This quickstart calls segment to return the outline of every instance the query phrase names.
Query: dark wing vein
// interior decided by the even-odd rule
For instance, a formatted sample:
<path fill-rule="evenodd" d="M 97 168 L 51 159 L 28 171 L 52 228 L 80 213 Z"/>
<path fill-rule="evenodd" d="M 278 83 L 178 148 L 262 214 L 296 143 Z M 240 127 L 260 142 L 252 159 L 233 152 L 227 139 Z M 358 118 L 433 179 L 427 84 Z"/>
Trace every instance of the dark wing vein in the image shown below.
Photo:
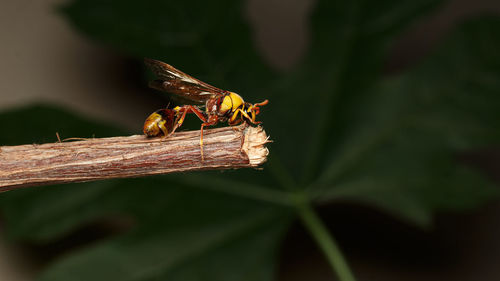
<path fill-rule="evenodd" d="M 153 72 L 159 79 L 150 82 L 149 86 L 152 88 L 181 96 L 195 102 L 202 103 L 209 99 L 219 96 L 225 93 L 225 91 L 210 85 L 195 78 L 163 62 L 145 58 L 145 64 L 149 66 Z"/>

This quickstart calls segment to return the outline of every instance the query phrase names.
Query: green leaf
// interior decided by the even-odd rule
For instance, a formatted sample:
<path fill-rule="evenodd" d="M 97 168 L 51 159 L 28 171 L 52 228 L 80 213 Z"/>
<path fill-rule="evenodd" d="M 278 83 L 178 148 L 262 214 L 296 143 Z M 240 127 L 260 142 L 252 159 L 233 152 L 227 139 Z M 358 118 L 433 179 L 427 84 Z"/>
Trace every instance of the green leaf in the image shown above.
<path fill-rule="evenodd" d="M 425 1 L 326 1 L 319 1 L 311 18 L 311 41 L 309 51 L 302 62 L 291 75 L 284 76 L 275 89 L 277 96 L 273 99 L 279 101 L 280 107 L 272 109 L 279 118 L 266 118 L 266 129 L 271 125 L 273 137 L 279 145 L 275 147 L 300 185 L 306 185 L 318 176 L 324 163 L 325 151 L 337 145 L 337 142 L 351 125 L 350 115 L 363 114 L 358 104 L 371 95 L 369 89 L 380 79 L 382 66 L 386 58 L 391 39 L 425 12 L 429 12 L 442 2 L 433 0 Z M 296 149 L 297 143 L 302 144 L 302 149 Z M 289 141 L 292 135 L 295 141 Z"/>
<path fill-rule="evenodd" d="M 495 79 L 500 73 L 500 59 L 489 50 L 500 45 L 496 28 L 500 26 L 499 19 L 488 19 L 469 23 L 453 33 L 440 49 L 419 67 L 399 77 L 391 78 L 374 87 L 370 97 L 357 106 L 362 114 L 351 116 L 349 134 L 344 135 L 341 146 L 334 148 L 325 169 L 312 188 L 324 201 L 329 198 L 321 195 L 323 191 L 332 195 L 348 191 L 350 198 L 356 198 L 392 209 L 396 214 L 405 215 L 420 223 L 428 223 L 431 211 L 454 206 L 459 209 L 464 205 L 476 204 L 498 194 L 498 189 L 490 182 L 480 177 L 455 159 L 458 153 L 471 149 L 488 147 L 500 143 L 500 132 L 497 127 L 500 122 L 500 83 Z M 386 193 L 389 199 L 381 195 Z"/>
<path fill-rule="evenodd" d="M 198 280 L 202 279 L 219 280 L 271 280 L 274 273 L 273 266 L 277 251 L 277 246 L 286 225 L 284 221 L 276 223 L 282 216 L 272 217 L 270 209 L 253 210 L 247 206 L 228 209 L 223 202 L 217 206 L 215 202 L 204 200 L 208 205 L 195 208 L 210 213 L 182 214 L 182 209 L 165 208 L 163 217 L 142 226 L 140 230 L 88 249 L 69 257 L 42 275 L 42 280 L 154 280 L 158 279 L 177 280 Z M 187 213 L 192 212 L 194 206 L 188 204 L 182 208 L 188 208 Z M 226 218 L 216 212 L 223 212 L 229 214 Z M 174 211 L 178 216 L 168 215 Z M 225 206 L 218 210 L 218 206 Z M 212 217 L 219 217 L 215 221 Z"/>
<path fill-rule="evenodd" d="M 273 77 L 273 73 L 255 50 L 248 25 L 243 17 L 244 2 L 231 0 L 207 1 L 174 1 L 152 0 L 142 4 L 132 0 L 118 2 L 110 0 L 88 0 L 84 1 L 73 1 L 65 5 L 60 9 L 75 27 L 93 38 L 140 58 L 147 57 L 163 60 L 196 77 L 222 88 L 239 90 L 247 96 L 252 94 L 259 98 L 266 95 L 248 91 L 256 89 L 255 81 L 268 81 Z"/>
<path fill-rule="evenodd" d="M 382 71 L 392 40 L 416 21 L 437 8 L 443 1 L 338 1 L 320 0 L 311 16 L 311 40 L 308 52 L 300 63 L 288 73 L 277 74 L 262 60 L 253 43 L 251 31 L 242 14 L 243 1 L 121 1 L 119 5 L 109 0 L 75 0 L 60 9 L 74 26 L 92 38 L 137 58 L 150 57 L 164 60 L 194 76 L 219 87 L 237 91 L 250 103 L 267 97 L 271 100 L 259 116 L 274 142 L 270 146 L 270 160 L 263 171 L 245 170 L 216 173 L 201 173 L 28 189 L 1 194 L 0 202 L 11 237 L 45 243 L 62 237 L 82 226 L 104 218 L 124 217 L 135 222 L 130 230 L 75 251 L 51 265 L 42 275 L 42 280 L 235 280 L 272 280 L 277 249 L 283 232 L 295 214 L 290 206 L 300 208 L 315 203 L 324 204 L 341 200 L 348 200 L 381 208 L 393 215 L 423 226 L 430 224 L 433 212 L 473 208 L 498 195 L 498 189 L 479 171 L 459 161 L 459 153 L 500 144 L 500 54 L 500 22 L 499 18 L 479 19 L 460 25 L 435 52 L 416 67 L 394 77 L 384 77 Z M 0 136 L 0 144 L 14 144 L 55 140 L 55 131 L 66 137 L 112 136 L 117 130 L 78 118 L 59 110 L 37 107 L 0 115 L 0 129 L 10 134 Z"/>

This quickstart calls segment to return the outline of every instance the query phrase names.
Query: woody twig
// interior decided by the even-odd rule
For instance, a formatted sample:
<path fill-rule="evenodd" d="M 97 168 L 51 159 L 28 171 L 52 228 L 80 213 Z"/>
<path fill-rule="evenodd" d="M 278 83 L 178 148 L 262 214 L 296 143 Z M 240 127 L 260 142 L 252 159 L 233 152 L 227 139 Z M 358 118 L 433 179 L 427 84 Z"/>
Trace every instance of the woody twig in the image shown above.
<path fill-rule="evenodd" d="M 141 135 L 105 138 L 96 138 L 78 141 L 12 146 L 0 146 L 0 192 L 28 186 L 100 180 L 115 178 L 138 177 L 187 171 L 224 169 L 251 168 L 257 167 L 266 161 L 268 152 L 265 144 L 270 141 L 262 127 L 253 127 L 245 125 L 235 127 L 227 127 L 205 130 L 204 135 L 204 161 L 201 160 L 200 149 L 200 131 L 177 132 L 167 138 L 147 138 Z"/>

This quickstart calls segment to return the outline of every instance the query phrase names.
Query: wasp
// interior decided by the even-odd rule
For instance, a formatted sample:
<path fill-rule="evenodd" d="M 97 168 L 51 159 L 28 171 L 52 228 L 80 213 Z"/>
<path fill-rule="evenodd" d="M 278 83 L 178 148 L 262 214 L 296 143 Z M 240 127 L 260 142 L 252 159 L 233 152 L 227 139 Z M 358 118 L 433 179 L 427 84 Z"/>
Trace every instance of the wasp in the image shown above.
<path fill-rule="evenodd" d="M 237 125 L 243 122 L 254 124 L 260 124 L 260 121 L 256 121 L 256 117 L 260 112 L 260 107 L 268 104 L 268 100 L 258 103 L 252 104 L 244 101 L 242 97 L 234 92 L 220 89 L 199 80 L 188 75 L 168 64 L 160 61 L 146 58 L 144 63 L 151 69 L 158 79 L 150 82 L 149 86 L 154 89 L 178 95 L 198 105 L 189 105 L 177 106 L 172 109 L 160 109 L 150 115 L 146 120 L 143 131 L 147 136 L 152 137 L 162 135 L 167 136 L 175 132 L 183 123 L 187 114 L 190 113 L 195 114 L 202 122 L 200 132 L 200 148 L 202 161 L 204 160 L 203 149 L 203 129 L 207 126 L 213 126 L 220 122 L 226 122 L 231 126 Z"/>

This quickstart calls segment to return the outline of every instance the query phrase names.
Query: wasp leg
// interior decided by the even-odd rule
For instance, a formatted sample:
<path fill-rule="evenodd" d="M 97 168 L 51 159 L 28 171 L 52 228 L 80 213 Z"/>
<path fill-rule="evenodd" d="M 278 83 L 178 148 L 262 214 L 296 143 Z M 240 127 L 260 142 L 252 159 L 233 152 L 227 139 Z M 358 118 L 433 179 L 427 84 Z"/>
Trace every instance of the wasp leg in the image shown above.
<path fill-rule="evenodd" d="M 201 121 L 206 122 L 207 120 L 205 116 L 203 115 L 203 111 L 201 111 L 198 107 L 190 105 L 185 105 L 181 107 L 178 110 L 179 113 L 182 113 L 181 117 L 178 119 L 174 128 L 174 131 L 183 124 L 185 118 L 188 112 L 189 113 L 194 113 Z"/>
<path fill-rule="evenodd" d="M 200 146 L 201 156 L 201 160 L 204 161 L 203 142 L 203 128 L 206 126 L 212 126 L 218 123 L 218 117 L 215 115 L 213 115 L 209 117 L 208 120 L 201 124 L 200 135 Z"/>
<path fill-rule="evenodd" d="M 235 131 L 239 131 L 240 130 L 239 127 L 235 126 L 238 125 L 243 121 L 241 119 L 237 119 L 234 123 L 229 123 L 230 127 Z"/>
<path fill-rule="evenodd" d="M 214 125 L 218 122 L 218 117 L 216 116 L 211 117 L 207 119 L 204 114 L 202 110 L 195 106 L 189 105 L 184 105 L 178 109 L 178 112 L 182 114 L 178 120 L 176 125 L 174 128 L 174 130 L 182 125 L 187 114 L 188 113 L 193 113 L 203 122 L 201 126 L 200 139 L 200 144 L 201 158 L 203 162 L 204 160 L 203 145 L 203 127 L 206 126 Z"/>
<path fill-rule="evenodd" d="M 239 118 L 238 120 L 238 113 L 242 113 L 244 112 L 240 109 L 237 109 L 233 114 L 228 121 L 228 124 L 232 126 L 236 125 L 242 121 L 242 118 Z"/>
<path fill-rule="evenodd" d="M 169 135 L 168 130 L 165 126 L 166 122 L 166 120 L 161 120 L 163 121 L 158 122 L 158 126 L 163 133 L 165 138 Z M 173 133 L 172 131 L 171 133 Z"/>
<path fill-rule="evenodd" d="M 263 122 L 259 121 L 253 121 L 251 117 L 245 112 L 238 108 L 234 113 L 229 122 L 230 125 L 235 125 L 242 121 L 241 120 L 237 121 L 235 121 L 238 114 L 239 113 L 246 118 L 253 124 L 260 124 Z M 267 104 L 267 99 L 266 102 Z"/>

